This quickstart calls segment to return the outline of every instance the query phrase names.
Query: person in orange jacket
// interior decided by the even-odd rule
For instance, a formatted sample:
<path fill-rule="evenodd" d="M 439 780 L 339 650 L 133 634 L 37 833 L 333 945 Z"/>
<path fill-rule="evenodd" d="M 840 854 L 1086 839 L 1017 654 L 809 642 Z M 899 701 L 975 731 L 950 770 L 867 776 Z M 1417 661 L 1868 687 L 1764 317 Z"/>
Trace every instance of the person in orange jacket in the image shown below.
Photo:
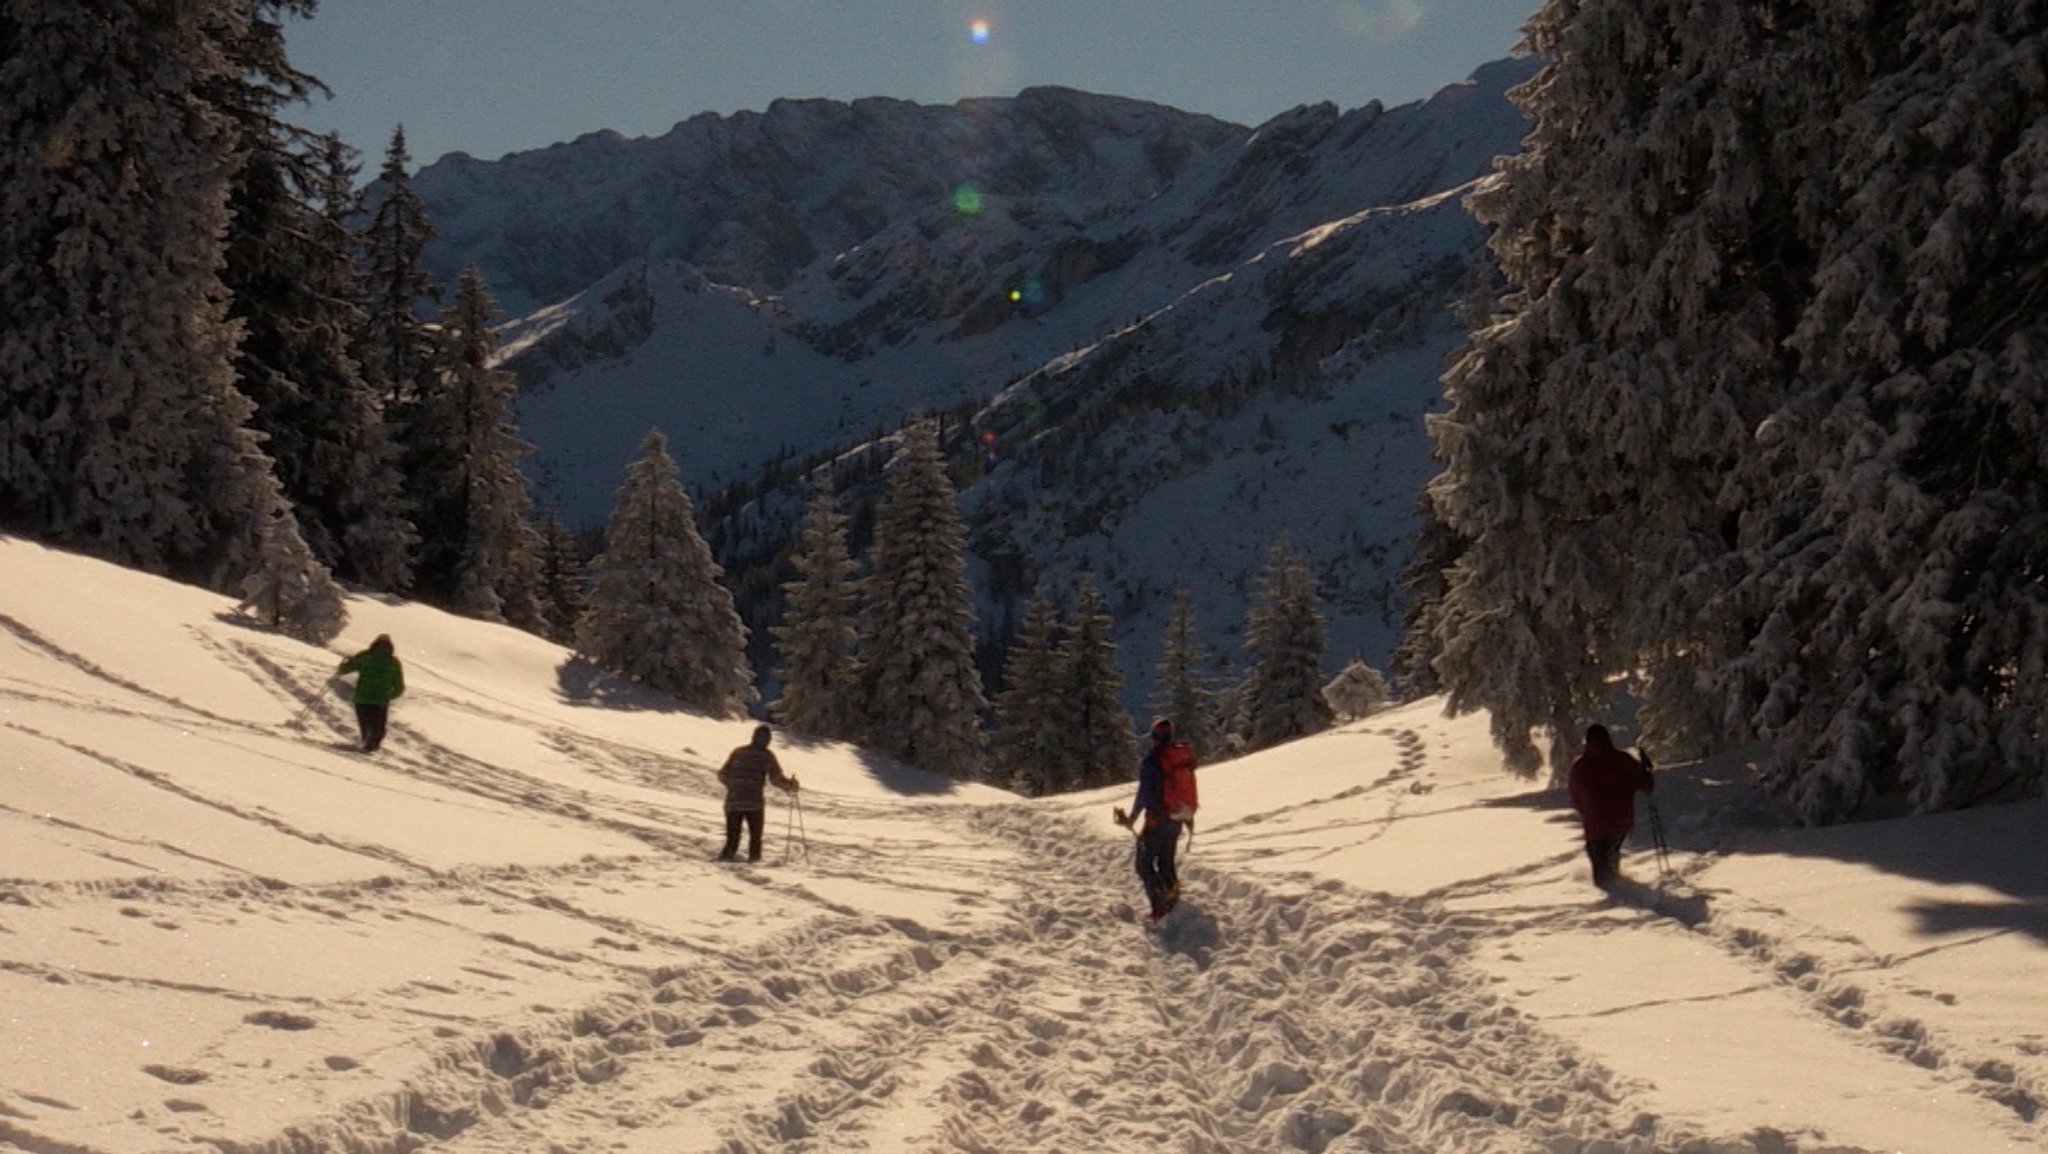
<path fill-rule="evenodd" d="M 1606 727 L 1596 724 L 1588 727 L 1584 746 L 1571 763 L 1568 779 L 1569 800 L 1581 819 L 1585 844 L 1595 884 L 1604 888 L 1619 878 L 1619 863 L 1622 846 L 1634 823 L 1634 795 L 1652 793 L 1655 780 L 1643 763 L 1631 754 L 1616 747 Z"/>
<path fill-rule="evenodd" d="M 1156 921 L 1170 914 L 1180 900 L 1176 856 L 1181 830 L 1192 822 L 1194 809 L 1193 752 L 1188 745 L 1176 741 L 1172 721 L 1161 716 L 1152 722 L 1150 748 L 1141 760 L 1137 780 L 1137 791 L 1131 810 L 1113 809 L 1115 821 L 1132 829 L 1143 814 L 1143 826 L 1137 837 L 1134 865 L 1150 905 L 1150 918 Z"/>

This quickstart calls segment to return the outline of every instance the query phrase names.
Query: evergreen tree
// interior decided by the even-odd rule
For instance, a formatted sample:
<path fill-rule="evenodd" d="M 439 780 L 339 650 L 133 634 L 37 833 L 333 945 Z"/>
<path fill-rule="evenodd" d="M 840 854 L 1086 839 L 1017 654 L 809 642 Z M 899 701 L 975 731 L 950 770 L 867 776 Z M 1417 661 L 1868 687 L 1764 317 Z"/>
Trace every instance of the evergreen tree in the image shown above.
<path fill-rule="evenodd" d="M 1645 669 L 1675 685 L 1724 656 L 1700 647 L 1661 648 L 1689 611 L 1672 580 L 1721 550 L 1734 464 L 1770 397 L 1783 320 L 1767 294 L 1743 289 L 1744 271 L 1793 276 L 1801 259 L 1772 215 L 1789 202 L 1786 176 L 1748 144 L 1743 122 L 1782 105 L 1775 82 L 1757 73 L 1741 94 L 1714 91 L 1704 74 L 1762 52 L 1769 33 L 1750 19 L 1727 20 L 1727 29 L 1687 28 L 1682 45 L 1671 37 L 1683 6 L 1666 0 L 1637 5 L 1598 0 L 1575 21 L 1553 3 L 1530 24 L 1531 43 L 1570 59 L 1541 73 L 1524 92 L 1536 122 L 1523 153 L 1504 162 L 1504 179 L 1473 198 L 1509 287 L 1504 312 L 1476 331 L 1443 379 L 1449 410 L 1429 423 L 1445 473 L 1429 486 L 1429 504 L 1457 549 L 1439 600 L 1420 618 L 1453 712 L 1484 706 L 1510 766 L 1532 774 L 1542 762 L 1533 730 L 1547 731 L 1554 752 L 1607 704 L 1611 676 Z M 1658 107 L 1659 85 L 1667 78 L 1682 87 L 1672 107 Z M 1703 296 L 1724 298 L 1722 308 L 1702 309 Z"/>
<path fill-rule="evenodd" d="M 1217 723 L 1218 707 L 1215 693 L 1204 683 L 1201 671 L 1211 660 L 1196 638 L 1192 595 L 1185 586 L 1179 588 L 1167 623 L 1154 692 L 1149 704 L 1155 714 L 1172 720 L 1177 739 L 1187 742 L 1203 760 L 1216 760 L 1224 751 Z"/>
<path fill-rule="evenodd" d="M 367 317 L 359 348 L 359 360 L 366 378 L 384 393 L 387 413 L 398 423 L 402 440 L 410 410 L 437 369 L 434 335 L 418 311 L 424 302 L 439 302 L 441 291 L 423 265 L 422 252 L 433 235 L 432 221 L 412 184 L 403 126 L 394 129 L 378 178 L 374 206 L 360 239 L 364 264 L 364 306 Z"/>
<path fill-rule="evenodd" d="M 530 448 L 519 439 L 511 421 L 516 377 L 493 366 L 497 345 L 491 323 L 497 309 L 473 267 L 463 273 L 455 301 L 443 316 L 438 335 L 440 370 L 431 389 L 420 398 L 411 430 L 407 474 L 422 540 L 415 582 L 421 597 L 463 613 L 539 631 L 544 624 L 538 592 L 540 539 L 531 522 L 531 499 L 517 462 Z"/>
<path fill-rule="evenodd" d="M 975 659 L 972 607 L 965 572 L 965 534 L 954 487 L 938 447 L 936 427 L 922 420 L 908 427 L 889 465 L 885 493 L 878 509 L 865 592 L 859 651 L 863 732 L 869 745 L 913 765 L 958 778 L 971 778 L 982 772 L 983 744 L 979 718 L 986 704 Z"/>
<path fill-rule="evenodd" d="M 1403 633 L 1389 659 L 1388 673 L 1405 700 L 1436 695 L 1445 689 L 1434 665 L 1442 650 L 1438 627 L 1447 589 L 1446 577 L 1462 552 L 1463 543 L 1438 514 L 1427 484 L 1416 504 L 1417 533 L 1414 556 L 1398 577 L 1409 598 Z"/>
<path fill-rule="evenodd" d="M 346 219 L 356 208 L 350 150 L 335 137 L 306 141 L 294 130 L 251 109 L 244 120 L 250 151 L 235 180 L 226 279 L 232 294 L 231 313 L 245 332 L 236 366 L 239 386 L 256 404 L 254 426 L 266 436 L 282 484 L 315 554 L 345 577 L 379 589 L 399 591 L 409 588 L 415 533 L 404 513 L 395 443 L 386 427 L 378 397 L 360 374 L 350 345 L 364 322 L 356 302 L 360 289 Z"/>
<path fill-rule="evenodd" d="M 577 627 L 586 609 L 586 576 L 579 543 L 554 510 L 550 510 L 544 519 L 540 532 L 538 597 L 542 619 L 542 635 L 561 644 L 574 645 Z"/>
<path fill-rule="evenodd" d="M 252 405 L 233 385 L 236 338 L 221 277 L 229 177 L 239 161 L 237 136 L 216 98 L 237 73 L 228 49 L 247 18 L 230 0 L 200 0 L 180 5 L 0 0 L 0 42 L 9 46 L 0 77 L 0 106 L 9 110 L 11 130 L 0 150 L 0 316 L 0 520 L 119 562 L 234 592 L 268 589 L 267 607 L 279 627 L 317 642 L 333 635 L 341 621 L 340 592 L 306 545 L 250 421 Z"/>
<path fill-rule="evenodd" d="M 1521 93 L 1537 124 L 1499 182 L 1474 200 L 1510 288 L 1499 318 L 1474 335 L 1445 378 L 1449 410 L 1431 425 L 1445 473 L 1431 489 L 1438 512 L 1464 543 L 1432 622 L 1453 708 L 1488 707 L 1512 760 L 1533 766 L 1532 726 L 1567 735 L 1605 705 L 1612 676 L 1634 680 L 1646 733 L 1683 749 L 1765 741 L 1764 771 L 1812 820 L 1839 816 L 1884 793 L 1926 810 L 2039 787 L 2048 701 L 2031 672 L 2048 664 L 2044 473 L 2032 430 L 2048 405 L 2040 299 L 2048 276 L 2042 202 L 2048 93 L 2038 81 L 2039 17 L 2031 8 L 1940 0 L 1928 4 L 1709 20 L 1677 0 L 1551 2 L 1528 25 L 1530 47 L 1552 61 Z"/>
<path fill-rule="evenodd" d="M 242 595 L 242 609 L 252 613 L 271 627 L 315 644 L 323 644 L 340 633 L 348 619 L 339 588 L 334 584 L 329 570 L 315 559 L 298 534 L 297 527 L 280 498 L 271 515 L 260 519 L 255 532 L 259 563 L 242 578 L 237 591 Z"/>
<path fill-rule="evenodd" d="M 1127 781 L 1137 765 L 1132 721 L 1119 702 L 1124 683 L 1117 665 L 1117 649 L 1111 635 L 1114 620 L 1091 574 L 1083 574 L 1076 595 L 1076 609 L 1058 649 L 1058 676 L 1062 685 L 1062 723 L 1054 729 L 1064 745 L 1062 758 L 1075 784 L 1085 789 Z"/>
<path fill-rule="evenodd" d="M 1320 664 L 1325 646 L 1324 620 L 1315 595 L 1313 578 L 1305 560 L 1283 543 L 1274 547 L 1261 573 L 1259 601 L 1248 616 L 1245 638 L 1252 662 L 1243 686 L 1244 736 L 1250 749 L 1261 749 L 1328 728 L 1334 716 L 1321 691 L 1324 679 Z"/>
<path fill-rule="evenodd" d="M 2048 462 L 2039 451 L 2048 392 L 2048 231 L 2047 84 L 2042 83 L 2043 19 L 2038 7 L 1939 1 L 1860 16 L 1832 12 L 1794 37 L 1807 98 L 1794 110 L 1825 170 L 1797 169 L 1800 195 L 1789 214 L 1815 271 L 1789 285 L 1800 308 L 1783 356 L 1798 367 L 1774 393 L 1787 400 L 1755 427 L 1756 468 L 1743 471 L 1745 511 L 1754 514 L 1727 609 L 1694 622 L 1714 652 L 1742 651 L 1699 681 L 1712 696 L 1695 704 L 1684 681 L 1652 683 L 1651 702 L 1681 718 L 1744 716 L 1730 735 L 1758 734 L 1771 744 L 1760 770 L 1814 820 L 1852 814 L 1871 796 L 1895 796 L 1921 812 L 2041 791 L 2048 754 L 2048 593 Z M 1685 591 L 1725 588 L 1718 568 Z M 1806 76 L 1802 67 L 1817 59 L 1827 73 Z"/>
<path fill-rule="evenodd" d="M 848 547 L 847 517 L 837 509 L 829 475 L 822 475 L 812 494 L 798 547 L 790 560 L 798 576 L 784 585 L 786 605 L 783 622 L 771 630 L 780 664 L 781 695 L 771 706 L 771 714 L 786 727 L 812 735 L 837 738 L 851 736 L 855 726 L 849 696 L 858 685 L 855 671 L 857 570 Z"/>
<path fill-rule="evenodd" d="M 643 439 L 642 454 L 630 467 L 605 531 L 604 549 L 593 562 L 589 606 L 578 629 L 579 649 L 598 665 L 673 695 L 691 706 L 718 717 L 741 715 L 755 696 L 746 655 L 747 633 L 701 531 L 662 434 L 656 429 Z"/>
<path fill-rule="evenodd" d="M 1062 679 L 1061 620 L 1046 590 L 1041 587 L 1029 602 L 1005 661 L 1005 687 L 995 701 L 997 736 L 994 766 L 1000 785 L 1028 796 L 1042 796 L 1078 785 L 1078 776 L 1070 774 L 1060 727 L 1066 720 L 1065 696 L 1068 690 Z"/>
<path fill-rule="evenodd" d="M 1385 676 L 1358 658 L 1350 662 L 1323 688 L 1323 695 L 1338 719 L 1350 721 L 1363 718 L 1386 707 L 1388 703 L 1388 688 Z"/>

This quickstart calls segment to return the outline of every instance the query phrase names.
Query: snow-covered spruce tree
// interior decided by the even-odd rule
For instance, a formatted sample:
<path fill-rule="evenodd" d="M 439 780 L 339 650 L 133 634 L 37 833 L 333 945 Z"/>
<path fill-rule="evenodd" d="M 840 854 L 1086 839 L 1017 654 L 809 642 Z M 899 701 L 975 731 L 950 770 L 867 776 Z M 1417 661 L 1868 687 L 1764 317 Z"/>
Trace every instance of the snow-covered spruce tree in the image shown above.
<path fill-rule="evenodd" d="M 1078 584 L 1075 609 L 1058 647 L 1059 676 L 1063 684 L 1063 722 L 1054 729 L 1064 747 L 1062 757 L 1081 789 L 1120 783 L 1130 778 L 1137 762 L 1131 719 L 1120 703 L 1124 682 L 1117 664 L 1117 648 L 1111 636 L 1114 620 L 1092 574 L 1082 573 Z"/>
<path fill-rule="evenodd" d="M 922 768 L 963 779 L 978 777 L 984 768 L 980 717 L 985 705 L 972 632 L 974 615 L 965 572 L 965 535 L 954 488 L 938 446 L 937 429 L 931 421 L 919 421 L 907 427 L 887 469 L 885 492 L 879 506 L 864 591 L 859 648 L 861 725 L 866 744 Z"/>
<path fill-rule="evenodd" d="M 269 589 L 268 615 L 282 629 L 315 642 L 332 636 L 342 621 L 339 589 L 307 548 L 250 421 L 252 404 L 233 385 L 236 338 L 221 277 L 229 177 L 238 162 L 236 134 L 214 98 L 236 75 L 227 47 L 247 16 L 230 0 L 181 3 L 0 1 L 0 103 L 10 121 L 0 152 L 0 442 L 0 522 L 127 564 L 238 593 Z"/>
<path fill-rule="evenodd" d="M 531 500 L 518 461 L 529 450 L 511 423 L 516 376 L 493 365 L 497 346 L 491 324 L 497 309 L 473 267 L 462 273 L 455 302 L 443 314 L 438 334 L 439 371 L 417 404 L 408 431 L 407 476 L 421 540 L 415 584 L 421 598 L 469 615 L 539 631 L 544 625 L 538 597 L 540 538 L 531 523 Z"/>
<path fill-rule="evenodd" d="M 1065 720 L 1066 686 L 1062 678 L 1062 659 L 1059 651 L 1062 623 L 1048 591 L 1042 587 L 1033 596 L 1007 654 L 1004 669 L 1005 683 L 995 702 L 996 733 L 992 763 L 997 784 L 1028 796 L 1042 796 L 1078 786 L 1079 780 L 1064 757 L 1065 744 L 1058 730 Z"/>
<path fill-rule="evenodd" d="M 235 178 L 226 272 L 232 315 L 244 328 L 236 365 L 239 387 L 256 405 L 254 425 L 263 435 L 310 546 L 338 575 L 378 589 L 402 592 L 410 586 L 414 529 L 404 512 L 395 443 L 383 418 L 379 397 L 359 372 L 351 346 L 363 324 L 358 273 L 346 220 L 356 209 L 351 151 L 335 137 L 309 139 L 266 115 L 260 105 L 246 110 L 240 122 L 250 150 Z M 281 37 L 273 34 L 252 39 L 259 44 L 279 43 L 277 68 L 282 68 Z"/>
<path fill-rule="evenodd" d="M 1246 619 L 1245 642 L 1251 661 L 1243 687 L 1244 735 L 1248 748 L 1256 750 L 1321 731 L 1331 725 L 1332 713 L 1322 694 L 1324 676 L 1321 665 L 1325 644 L 1324 621 L 1314 590 L 1314 580 L 1305 560 L 1283 542 L 1273 549 L 1259 577 L 1259 598 Z"/>
<path fill-rule="evenodd" d="M 747 633 L 701 531 L 662 434 L 656 429 L 644 438 L 641 456 L 631 464 L 606 529 L 603 550 L 593 562 L 589 605 L 578 631 L 578 648 L 596 664 L 677 697 L 691 707 L 722 717 L 742 715 L 755 696 L 746 654 Z"/>
<path fill-rule="evenodd" d="M 1537 125 L 1494 189 L 1474 198 L 1512 291 L 1445 376 L 1449 411 L 1432 425 L 1445 470 L 1430 494 L 1464 543 L 1435 623 L 1453 706 L 1492 708 L 1498 737 L 1517 762 L 1534 763 L 1530 725 L 1568 732 L 1606 703 L 1609 676 L 1635 676 L 1647 733 L 1682 747 L 1767 739 L 1766 772 L 1815 820 L 1849 812 L 1874 792 L 1900 792 L 1923 810 L 2036 784 L 2043 705 L 2028 671 L 2042 664 L 2040 466 L 2031 435 L 2039 411 L 2042 251 L 2043 92 L 2038 17 L 2030 9 L 1942 2 L 1865 12 L 1822 8 L 1788 20 L 1761 8 L 1711 13 L 1672 1 L 1548 4 L 1528 26 L 1530 45 L 1553 61 L 1521 94 Z"/>
<path fill-rule="evenodd" d="M 329 570 L 315 559 L 298 534 L 297 526 L 281 498 L 271 515 L 258 523 L 255 543 L 261 563 L 242 578 L 236 591 L 242 596 L 241 608 L 275 629 L 319 645 L 337 636 L 348 621 L 345 606 Z"/>
<path fill-rule="evenodd" d="M 1219 760 L 1223 753 L 1216 695 L 1205 682 L 1202 671 L 1210 665 L 1210 657 L 1196 637 L 1192 593 L 1184 586 L 1179 588 L 1166 626 L 1155 686 L 1149 705 L 1155 714 L 1172 720 L 1177 738 L 1190 744 L 1202 760 Z"/>
<path fill-rule="evenodd" d="M 243 329 L 236 362 L 238 387 L 257 405 L 254 419 L 310 547 L 337 575 L 381 589 L 402 590 L 409 584 L 412 529 L 400 506 L 395 445 L 387 433 L 377 399 L 357 369 L 351 346 L 363 324 L 353 236 L 345 221 L 357 208 L 352 151 L 336 137 L 317 137 L 283 121 L 282 110 L 321 89 L 318 81 L 293 67 L 286 54 L 283 20 L 312 16 L 315 0 L 247 0 L 239 6 L 248 16 L 222 32 L 233 75 L 209 91 L 234 131 L 241 160 L 232 180 L 224 282 L 231 295 L 230 316 Z"/>
<path fill-rule="evenodd" d="M 816 736 L 838 738 L 850 737 L 855 730 L 851 698 L 857 689 L 854 655 L 857 639 L 857 569 L 848 545 L 848 519 L 837 507 L 829 474 L 821 473 L 810 499 L 798 544 L 790 558 L 797 577 L 784 584 L 785 607 L 782 623 L 771 629 L 780 666 L 781 695 L 770 705 L 771 715 L 788 728 Z"/>
<path fill-rule="evenodd" d="M 1666 739 L 1697 746 L 1718 724 L 1718 710 L 1695 694 L 1703 674 L 1740 648 L 1739 628 L 1701 628 L 1725 607 L 1713 585 L 1758 480 L 1741 468 L 1754 426 L 1782 394 L 1783 287 L 1797 281 L 1808 258 L 1786 226 L 1799 138 L 1772 144 L 1801 83 L 1768 49 L 1775 35 L 1757 10 L 1711 14 L 1672 0 L 1547 5 L 1527 26 L 1531 45 L 1553 61 L 1517 95 L 1536 121 L 1520 155 L 1506 160 L 1499 180 L 1472 198 L 1509 287 L 1500 314 L 1476 331 L 1444 377 L 1448 410 L 1429 424 L 1444 471 L 1429 487 L 1429 505 L 1458 547 L 1440 602 L 1420 615 L 1453 711 L 1485 707 L 1510 766 L 1534 773 L 1541 760 L 1532 730 L 1546 731 L 1554 755 L 1608 704 L 1611 677 L 1637 676 L 1652 703 L 1643 719 Z"/>
<path fill-rule="evenodd" d="M 544 518 L 540 530 L 538 596 L 543 622 L 542 635 L 561 644 L 573 645 L 577 627 L 586 609 L 586 575 L 577 538 L 561 521 L 557 512 L 551 509 Z"/>
<path fill-rule="evenodd" d="M 1797 367 L 1789 400 L 1757 429 L 1758 516 L 1741 560 L 1750 576 L 1728 600 L 1756 625 L 1748 648 L 1709 682 L 1769 745 L 1762 769 L 1813 820 L 1848 814 L 1873 796 L 1891 795 L 1923 811 L 2040 791 L 2048 753 L 2048 636 L 2048 461 L 2040 452 L 2048 416 L 2048 152 L 2048 82 L 2040 66 L 2047 40 L 2038 6 L 1935 2 L 1862 14 L 1826 12 L 1780 50 L 1807 87 L 1795 134 L 1814 166 L 1791 215 L 1815 271 L 1799 283 L 1786 359 Z"/>
<path fill-rule="evenodd" d="M 1444 471 L 1429 487 L 1429 504 L 1462 548 L 1445 576 L 1443 600 L 1419 620 L 1435 627 L 1435 664 L 1455 712 L 1484 706 L 1510 767 L 1533 774 L 1542 760 L 1531 730 L 1548 731 L 1553 750 L 1607 704 L 1609 677 L 1655 664 L 1651 650 L 1707 657 L 1682 645 L 1662 648 L 1693 607 L 1673 600 L 1673 577 L 1722 552 L 1721 485 L 1748 432 L 1742 406 L 1769 402 L 1753 385 L 1768 375 L 1774 318 L 1756 294 L 1728 293 L 1725 313 L 1704 307 L 1730 277 L 1717 246 L 1732 238 L 1757 247 L 1737 262 L 1767 261 L 1775 237 L 1762 218 L 1778 183 L 1745 146 L 1739 122 L 1755 110 L 1708 80 L 1722 54 L 1756 29 L 1748 12 L 1720 23 L 1671 0 L 1549 5 L 1531 22 L 1529 36 L 1553 61 L 1518 96 L 1536 120 L 1521 154 L 1504 162 L 1500 180 L 1472 198 L 1510 288 L 1499 315 L 1476 331 L 1444 377 L 1449 409 L 1429 424 Z M 1659 102 L 1667 81 L 1676 101 Z"/>
<path fill-rule="evenodd" d="M 1384 676 L 1361 659 L 1353 659 L 1323 689 L 1323 696 L 1339 720 L 1349 721 L 1363 718 L 1386 707 L 1388 703 L 1388 686 Z"/>
<path fill-rule="evenodd" d="M 1446 578 L 1463 549 L 1463 542 L 1441 521 L 1426 486 L 1416 502 L 1417 532 L 1413 557 L 1397 579 L 1409 598 L 1403 632 L 1389 659 L 1388 674 L 1404 700 L 1430 696 L 1443 692 L 1443 684 L 1434 666 L 1441 647 L 1437 626 L 1447 590 Z"/>
<path fill-rule="evenodd" d="M 367 318 L 357 350 L 363 373 L 384 394 L 387 415 L 400 427 L 400 437 L 423 383 L 431 380 L 436 370 L 436 349 L 432 331 L 419 313 L 424 304 L 441 300 L 441 289 L 425 269 L 421 254 L 434 233 L 431 218 L 412 184 L 403 126 L 394 129 L 373 193 L 373 205 L 359 238 L 364 269 L 363 304 Z"/>

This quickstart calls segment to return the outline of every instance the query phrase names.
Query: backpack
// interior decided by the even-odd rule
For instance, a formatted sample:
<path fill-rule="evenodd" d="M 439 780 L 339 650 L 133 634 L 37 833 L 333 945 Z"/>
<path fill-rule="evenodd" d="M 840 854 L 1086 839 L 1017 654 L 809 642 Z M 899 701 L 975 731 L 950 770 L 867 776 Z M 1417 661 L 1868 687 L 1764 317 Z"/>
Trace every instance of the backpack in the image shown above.
<path fill-rule="evenodd" d="M 1196 757 L 1192 747 L 1185 742 L 1175 741 L 1167 744 L 1159 753 L 1158 760 L 1161 771 L 1161 785 L 1162 803 L 1168 817 L 1175 821 L 1190 822 L 1198 807 L 1197 787 L 1195 771 Z"/>

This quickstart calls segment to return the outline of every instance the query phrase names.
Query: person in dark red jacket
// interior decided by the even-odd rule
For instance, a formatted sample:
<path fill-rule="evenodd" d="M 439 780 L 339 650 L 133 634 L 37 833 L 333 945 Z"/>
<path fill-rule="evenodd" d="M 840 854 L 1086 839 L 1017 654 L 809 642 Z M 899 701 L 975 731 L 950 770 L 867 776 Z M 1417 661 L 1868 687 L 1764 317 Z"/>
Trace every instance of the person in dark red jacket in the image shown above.
<path fill-rule="evenodd" d="M 1588 727 L 1585 745 L 1570 765 L 1568 784 L 1569 801 L 1581 817 L 1586 849 L 1596 885 L 1606 886 L 1618 878 L 1621 848 L 1634 823 L 1634 798 L 1637 793 L 1651 794 L 1655 779 L 1635 756 L 1616 748 L 1606 727 L 1596 724 Z"/>

